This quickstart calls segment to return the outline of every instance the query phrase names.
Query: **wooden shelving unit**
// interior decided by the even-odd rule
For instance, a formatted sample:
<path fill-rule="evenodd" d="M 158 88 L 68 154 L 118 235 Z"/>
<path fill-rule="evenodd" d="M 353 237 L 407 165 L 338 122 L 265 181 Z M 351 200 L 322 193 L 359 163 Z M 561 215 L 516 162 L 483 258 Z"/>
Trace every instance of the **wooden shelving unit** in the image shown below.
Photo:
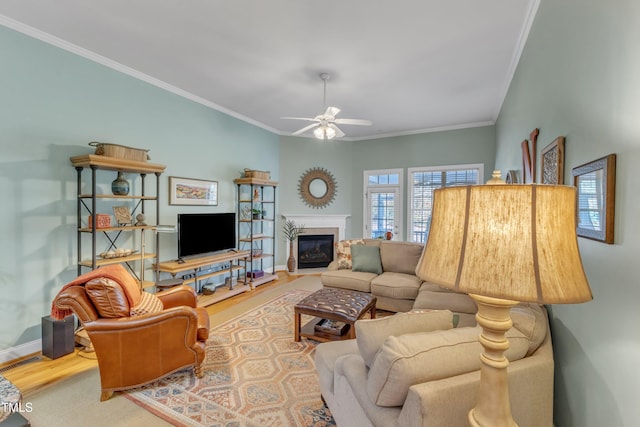
<path fill-rule="evenodd" d="M 246 269 L 252 288 L 276 279 L 275 268 L 275 230 L 276 194 L 277 182 L 265 179 L 255 178 L 240 178 L 233 181 L 237 187 L 238 213 L 238 249 L 250 251 L 250 256 L 245 261 Z M 259 271 L 263 272 L 263 277 L 254 277 L 253 273 Z"/>
<path fill-rule="evenodd" d="M 158 242 L 155 230 L 159 217 L 160 201 L 159 197 L 160 175 L 165 171 L 165 165 L 89 154 L 69 158 L 77 173 L 77 265 L 78 275 L 82 274 L 84 268 L 94 269 L 107 265 L 122 263 L 137 277 L 142 288 L 155 287 L 155 280 L 145 280 L 145 271 L 148 267 L 145 261 L 150 260 L 157 264 Z M 109 201 L 121 202 L 131 208 L 132 225 L 135 221 L 135 216 L 139 213 L 145 214 L 147 225 L 112 226 L 103 228 L 97 228 L 97 221 L 92 221 L 91 226 L 87 225 L 89 214 L 95 218 L 103 206 L 107 206 Z M 116 171 L 139 174 L 140 184 L 137 194 L 119 195 L 99 193 L 97 170 Z M 131 232 L 139 233 L 140 247 L 131 255 L 114 258 L 100 258 L 101 253 L 116 249 L 119 242 L 131 236 Z M 155 174 L 155 195 L 148 194 L 145 179 L 148 174 Z M 90 171 L 89 184 L 91 192 L 83 188 L 83 173 L 86 168 Z M 147 203 L 155 203 L 155 218 L 148 218 L 149 211 L 145 209 Z M 99 251 L 97 245 L 99 235 L 104 237 L 105 250 Z M 147 251 L 146 240 L 151 236 L 153 251 Z M 90 249 L 86 251 L 86 235 L 91 237 Z M 110 180 L 99 184 L 110 185 Z"/>

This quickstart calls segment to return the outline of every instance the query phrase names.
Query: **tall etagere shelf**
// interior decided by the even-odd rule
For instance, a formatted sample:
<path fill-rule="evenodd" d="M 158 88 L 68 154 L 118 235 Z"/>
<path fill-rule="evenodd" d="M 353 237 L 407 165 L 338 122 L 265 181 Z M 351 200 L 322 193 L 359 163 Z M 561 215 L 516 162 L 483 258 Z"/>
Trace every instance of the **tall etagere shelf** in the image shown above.
<path fill-rule="evenodd" d="M 275 211 L 277 182 L 265 179 L 255 178 L 239 178 L 233 181 L 237 185 L 238 215 L 238 249 L 251 251 L 249 257 L 244 260 L 248 277 L 252 288 L 278 278 L 275 272 Z"/>
<path fill-rule="evenodd" d="M 155 281 L 145 280 L 146 260 L 157 263 L 158 241 L 155 231 L 160 214 L 159 190 L 160 186 L 160 176 L 167 166 L 151 163 L 89 154 L 69 158 L 77 173 L 77 267 L 78 275 L 83 274 L 83 268 L 94 269 L 106 265 L 122 263 L 138 278 L 142 288 L 155 287 Z M 97 171 L 100 170 L 140 174 L 140 185 L 136 190 L 136 194 L 118 195 L 99 193 Z M 130 208 L 133 220 L 131 224 L 120 226 L 114 222 L 108 227 L 99 228 L 97 218 L 103 205 L 107 206 L 114 201 L 121 202 Z M 104 252 L 117 249 L 120 241 L 129 241 L 130 232 L 139 233 L 140 249 L 130 255 L 111 258 L 102 258 L 97 248 L 99 234 L 103 235 L 106 246 Z M 147 203 L 155 203 L 155 218 L 147 218 L 146 225 L 135 225 L 135 216 L 140 213 L 147 215 L 149 211 L 145 210 Z M 155 194 L 149 195 L 144 180 L 148 174 L 155 174 Z M 83 192 L 83 172 L 86 168 L 90 171 L 89 192 Z M 146 252 L 148 233 L 152 238 L 152 252 Z M 91 240 L 89 252 L 83 248 L 88 234 Z M 93 217 L 91 224 L 87 223 L 89 215 Z"/>

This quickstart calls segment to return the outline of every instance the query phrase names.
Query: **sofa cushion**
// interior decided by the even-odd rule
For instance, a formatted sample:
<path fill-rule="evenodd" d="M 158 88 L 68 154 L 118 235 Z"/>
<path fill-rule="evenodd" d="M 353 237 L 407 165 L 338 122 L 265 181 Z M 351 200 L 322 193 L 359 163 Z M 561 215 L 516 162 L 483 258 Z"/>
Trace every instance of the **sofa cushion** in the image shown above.
<path fill-rule="evenodd" d="M 382 274 L 382 266 L 380 256 L 380 248 L 375 246 L 353 245 L 351 246 L 352 266 L 352 270 L 355 272 L 366 272 L 378 274 Z"/>
<path fill-rule="evenodd" d="M 93 303 L 100 316 L 104 318 L 112 318 L 129 317 L 130 307 L 127 297 L 122 287 L 114 280 L 104 277 L 89 280 L 85 285 L 85 291 Z"/>
<path fill-rule="evenodd" d="M 352 258 L 350 249 L 352 245 L 364 245 L 364 239 L 357 239 L 355 240 L 341 240 L 335 244 L 337 261 L 338 269 L 352 269 Z"/>
<path fill-rule="evenodd" d="M 513 327 L 522 333 L 529 341 L 529 347 L 527 352 L 527 356 L 533 354 L 539 347 L 546 336 L 548 328 L 548 319 L 545 309 L 540 305 L 532 303 L 521 303 L 511 308 L 511 318 L 513 323 Z"/>
<path fill-rule="evenodd" d="M 483 348 L 477 339 L 482 329 L 476 328 L 459 328 L 443 331 L 425 332 L 388 337 L 377 354 L 370 369 L 367 384 L 367 394 L 374 403 L 381 406 L 402 406 L 412 385 L 454 376 L 480 369 L 480 354 Z M 507 334 L 510 346 L 505 355 L 512 362 L 525 356 L 529 347 L 529 340 L 515 328 L 511 328 Z"/>
<path fill-rule="evenodd" d="M 391 241 L 382 241 L 380 247 L 380 251 L 382 267 L 385 272 L 394 272 L 415 275 L 415 270 L 423 250 L 423 245 L 418 243 Z"/>
<path fill-rule="evenodd" d="M 406 299 L 415 300 L 418 294 L 419 289 L 421 285 L 421 280 L 414 275 L 399 273 L 385 271 L 377 277 L 372 280 L 371 285 L 371 291 L 374 295 L 387 297 L 397 299 Z M 440 307 L 443 309 L 447 309 L 449 307 Z"/>
<path fill-rule="evenodd" d="M 380 349 L 387 337 L 419 332 L 427 332 L 437 330 L 445 330 L 453 328 L 453 315 L 449 310 L 429 311 L 418 310 L 405 313 L 398 313 L 394 315 L 382 318 L 374 319 L 363 319 L 355 322 L 356 336 L 359 351 L 367 366 L 370 367 L 376 354 Z"/>
<path fill-rule="evenodd" d="M 414 308 L 435 309 L 449 309 L 454 312 L 459 313 L 475 314 L 477 311 L 477 306 L 473 299 L 466 294 L 454 291 L 428 282 L 423 282 L 419 289 L 418 295 L 414 303 Z"/>
<path fill-rule="evenodd" d="M 364 272 L 354 272 L 350 270 L 334 270 L 326 271 L 321 274 L 321 281 L 324 286 L 337 288 L 348 289 L 364 292 L 371 293 L 371 281 L 378 276 L 377 274 Z"/>
<path fill-rule="evenodd" d="M 355 340 L 341 340 L 343 341 L 326 342 L 319 344 L 316 348 L 314 358 L 315 365 L 319 376 L 320 385 L 322 391 L 327 391 L 333 394 L 334 367 L 337 359 L 346 354 L 358 354 L 358 348 Z"/>
<path fill-rule="evenodd" d="M 142 292 L 141 298 L 139 304 L 131 308 L 130 313 L 131 316 L 138 316 L 146 314 L 155 313 L 162 311 L 164 307 L 161 300 L 156 296 L 150 293 L 146 292 Z"/>

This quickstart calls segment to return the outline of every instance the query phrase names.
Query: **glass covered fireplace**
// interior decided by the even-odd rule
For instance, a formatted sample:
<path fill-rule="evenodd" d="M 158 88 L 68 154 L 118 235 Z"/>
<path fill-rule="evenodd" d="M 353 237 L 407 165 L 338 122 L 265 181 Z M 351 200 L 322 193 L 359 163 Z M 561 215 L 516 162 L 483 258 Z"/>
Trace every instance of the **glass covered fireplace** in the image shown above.
<path fill-rule="evenodd" d="M 330 234 L 317 234 L 313 235 L 303 234 L 298 237 L 298 268 L 318 268 L 327 267 L 332 260 L 333 262 L 334 246 L 334 236 Z"/>

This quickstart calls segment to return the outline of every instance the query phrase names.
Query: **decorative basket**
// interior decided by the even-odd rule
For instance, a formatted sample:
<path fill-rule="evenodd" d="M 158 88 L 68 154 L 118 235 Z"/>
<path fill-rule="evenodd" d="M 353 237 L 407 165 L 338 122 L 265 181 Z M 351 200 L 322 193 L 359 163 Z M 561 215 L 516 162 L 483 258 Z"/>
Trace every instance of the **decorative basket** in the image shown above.
<path fill-rule="evenodd" d="M 141 149 L 115 144 L 92 141 L 88 145 L 96 147 L 95 155 L 98 155 L 142 162 L 146 162 L 148 159 L 148 149 Z"/>
<path fill-rule="evenodd" d="M 270 171 L 265 171 L 253 170 L 245 168 L 244 171 L 244 177 L 247 178 L 270 179 Z"/>

